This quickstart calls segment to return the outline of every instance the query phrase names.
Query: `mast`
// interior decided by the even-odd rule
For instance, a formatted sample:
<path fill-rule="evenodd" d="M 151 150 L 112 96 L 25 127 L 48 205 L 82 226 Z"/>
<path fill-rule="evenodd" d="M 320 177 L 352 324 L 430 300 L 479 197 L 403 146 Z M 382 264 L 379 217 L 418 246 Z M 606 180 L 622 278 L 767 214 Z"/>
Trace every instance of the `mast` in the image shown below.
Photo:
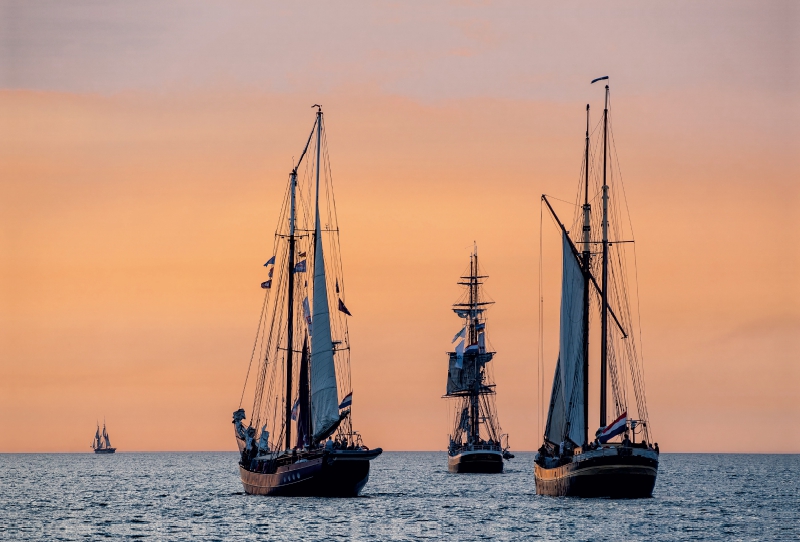
<path fill-rule="evenodd" d="M 291 435 L 292 385 L 293 360 L 294 310 L 294 289 L 295 245 L 295 199 L 297 170 L 295 166 L 291 174 L 290 185 L 290 203 L 288 277 L 287 314 L 287 346 L 286 369 L 285 429 L 285 441 L 287 450 L 292 448 Z"/>
<path fill-rule="evenodd" d="M 602 199 L 603 210 L 602 221 L 602 276 L 601 317 L 601 355 L 600 378 L 600 426 L 605 427 L 607 423 L 607 361 L 608 339 L 608 212 L 607 158 L 608 144 L 607 140 L 608 126 L 608 108 L 609 86 L 605 85 L 605 104 L 603 122 L 603 176 Z"/>
<path fill-rule="evenodd" d="M 471 256 L 470 283 L 469 346 L 477 342 L 476 332 L 478 295 L 477 294 L 477 248 L 475 244 L 472 258 Z M 471 439 L 473 443 L 477 441 L 479 437 L 479 408 L 478 403 L 481 384 L 481 373 L 477 363 L 475 364 L 476 372 L 473 392 L 470 398 L 471 422 Z"/>
<path fill-rule="evenodd" d="M 313 333 L 311 339 L 310 375 L 313 429 L 312 440 L 318 441 L 331 434 L 342 420 L 340 416 L 335 362 L 330 320 L 330 310 L 327 289 L 320 210 L 320 184 L 322 133 L 323 114 L 319 105 L 317 113 L 317 153 L 314 252 L 314 269 L 312 311 Z"/>
<path fill-rule="evenodd" d="M 586 110 L 585 169 L 585 196 L 583 208 L 584 219 L 583 230 L 583 245 L 582 260 L 584 272 L 584 289 L 583 302 L 584 306 L 583 325 L 583 354 L 584 358 L 583 369 L 584 424 L 584 444 L 589 443 L 589 426 L 588 405 L 589 383 L 589 305 L 590 301 L 589 294 L 590 260 L 591 256 L 590 251 L 590 213 L 591 207 L 589 203 L 589 152 L 590 148 L 589 129 L 589 119 L 590 107 L 587 103 Z"/>

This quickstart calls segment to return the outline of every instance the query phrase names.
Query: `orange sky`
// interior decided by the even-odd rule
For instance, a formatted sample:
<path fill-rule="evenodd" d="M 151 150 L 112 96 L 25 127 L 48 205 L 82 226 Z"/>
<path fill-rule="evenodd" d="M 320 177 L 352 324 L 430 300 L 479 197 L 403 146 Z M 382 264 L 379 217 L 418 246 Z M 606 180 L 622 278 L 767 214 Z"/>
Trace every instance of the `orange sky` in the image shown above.
<path fill-rule="evenodd" d="M 530 66 L 518 69 L 512 61 L 496 73 L 486 56 L 519 55 L 502 27 L 512 16 L 509 5 L 490 6 L 467 21 L 449 21 L 466 43 L 421 30 L 424 40 L 388 33 L 384 49 L 361 44 L 359 36 L 328 35 L 345 78 L 333 70 L 321 80 L 308 65 L 293 73 L 276 60 L 269 77 L 242 77 L 248 61 L 237 55 L 230 69 L 205 72 L 187 59 L 181 46 L 143 37 L 144 53 L 155 56 L 163 49 L 164 61 L 137 73 L 138 60 L 120 54 L 134 75 L 93 58 L 100 52 L 74 47 L 73 75 L 55 69 L 32 71 L 17 58 L 39 53 L 24 38 L 0 89 L 0 451 L 87 451 L 95 421 L 105 415 L 114 442 L 121 450 L 234 450 L 230 417 L 239 400 L 263 293 L 261 265 L 270 248 L 292 156 L 298 155 L 314 117 L 310 104 L 323 103 L 341 230 L 351 320 L 354 423 L 370 445 L 388 449 L 444 449 L 448 432 L 447 407 L 441 398 L 446 376 L 446 351 L 459 324 L 448 308 L 460 293 L 456 283 L 476 239 L 495 304 L 490 314 L 490 341 L 497 350 L 498 412 L 513 449 L 536 449 L 536 379 L 539 196 L 544 193 L 571 201 L 577 188 L 586 102 L 599 114 L 603 90 L 587 85 L 593 76 L 611 74 L 614 131 L 636 235 L 649 413 L 655 438 L 668 451 L 800 451 L 800 241 L 796 67 L 785 79 L 731 83 L 722 76 L 729 57 L 703 54 L 702 39 L 663 43 L 677 28 L 643 41 L 651 50 L 678 50 L 663 54 L 659 64 L 687 76 L 687 83 L 661 85 L 651 69 L 640 79 L 630 52 L 606 51 L 613 63 L 561 68 L 533 48 Z M 558 234 L 546 220 L 545 229 L 546 379 L 549 384 L 557 347 Z M 248 41 L 227 29 L 211 37 L 204 50 L 225 50 Z M 437 79 L 437 70 L 419 59 L 419 50 L 448 51 L 436 58 L 458 78 Z M 372 7 L 374 20 L 421 20 L 421 13 Z M 572 21 L 570 12 L 547 14 L 579 34 L 586 23 Z M 772 49 L 740 58 L 756 66 Z M 580 52 L 555 49 L 567 66 Z M 728 18 L 731 33 L 750 4 Z M 460 12 L 458 5 L 439 9 L 432 18 Z M 652 22 L 657 14 L 640 12 L 635 20 Z M 744 35 L 743 50 L 761 34 Z M 718 71 L 702 65 L 719 58 Z"/>

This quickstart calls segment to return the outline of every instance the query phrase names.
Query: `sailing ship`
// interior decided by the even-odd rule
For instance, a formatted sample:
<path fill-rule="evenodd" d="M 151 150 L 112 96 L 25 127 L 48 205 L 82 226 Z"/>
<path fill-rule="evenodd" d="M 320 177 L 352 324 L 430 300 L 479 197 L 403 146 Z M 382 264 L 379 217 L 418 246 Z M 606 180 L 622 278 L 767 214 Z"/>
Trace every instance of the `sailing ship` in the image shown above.
<path fill-rule="evenodd" d="M 370 462 L 382 453 L 381 448 L 369 449 L 352 425 L 352 391 L 350 373 L 350 339 L 346 322 L 350 313 L 345 304 L 344 283 L 339 246 L 338 227 L 321 106 L 315 105 L 317 109 L 314 125 L 299 159 L 291 172 L 274 242 L 273 256 L 266 263 L 268 278 L 261 285 L 265 293 L 258 329 L 239 408 L 233 415 L 235 437 L 240 454 L 239 469 L 244 491 L 249 494 L 281 496 L 357 496 L 368 481 Z M 245 427 L 246 413 L 242 406 L 254 358 L 258 360 L 250 419 Z M 305 169 L 300 170 L 306 155 L 315 156 L 305 162 Z"/>
<path fill-rule="evenodd" d="M 97 426 L 96 433 L 90 446 L 94 451 L 95 454 L 115 454 L 116 448 L 112 447 L 110 441 L 107 431 L 105 421 L 101 434 L 98 422 Z"/>
<path fill-rule="evenodd" d="M 483 280 L 488 275 L 482 275 L 478 263 L 477 245 L 470 257 L 469 271 L 458 284 L 465 287 L 460 299 L 451 308 L 463 322 L 463 326 L 453 339 L 452 343 L 460 339 L 453 352 L 448 352 L 449 359 L 446 398 L 452 399 L 454 407 L 454 420 L 452 432 L 449 436 L 448 457 L 448 471 L 455 473 L 503 473 L 503 460 L 515 457 L 508 451 L 508 435 L 501 432 L 495 405 L 495 389 L 489 365 L 496 353 L 487 349 L 485 311 L 493 302 L 482 291 Z"/>
<path fill-rule="evenodd" d="M 645 400 L 642 367 L 636 344 L 628 292 L 626 248 L 633 239 L 625 239 L 622 221 L 610 219 L 620 216 L 625 199 L 612 197 L 611 188 L 622 188 L 618 172 L 609 167 L 609 151 L 614 150 L 613 138 L 609 142 L 609 86 L 605 85 L 605 108 L 602 119 L 602 150 L 590 146 L 589 105 L 587 109 L 586 131 L 579 201 L 573 218 L 572 235 L 556 214 L 546 194 L 541 197 L 558 226 L 562 237 L 562 271 L 559 350 L 552 386 L 543 443 L 535 457 L 535 480 L 537 495 L 633 498 L 652 496 L 656 480 L 659 460 L 658 444 L 653 445 Z M 599 426 L 593 438 L 589 439 L 589 407 L 590 313 L 599 311 Z M 591 202 L 597 197 L 601 199 L 602 213 L 592 213 Z M 602 155 L 602 168 L 589 166 Z M 633 388 L 634 404 L 628 404 L 629 388 Z M 602 76 L 591 83 L 609 79 Z"/>

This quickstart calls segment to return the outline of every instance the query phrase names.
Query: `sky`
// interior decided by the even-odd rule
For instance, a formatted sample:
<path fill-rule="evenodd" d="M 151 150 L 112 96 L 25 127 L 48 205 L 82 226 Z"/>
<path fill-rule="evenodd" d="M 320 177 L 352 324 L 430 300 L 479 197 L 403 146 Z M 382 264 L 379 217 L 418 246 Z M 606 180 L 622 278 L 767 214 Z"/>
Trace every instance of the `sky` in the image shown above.
<path fill-rule="evenodd" d="M 590 80 L 609 74 L 614 134 L 636 241 L 642 345 L 651 429 L 664 452 L 800 452 L 800 211 L 799 7 L 793 2 L 674 2 L 660 6 L 635 2 L 310 2 L 298 8 L 251 2 L 0 2 L 0 7 L 0 452 L 87 451 L 97 421 L 107 420 L 113 443 L 121 450 L 235 450 L 230 414 L 237 409 L 262 302 L 263 258 L 269 254 L 288 173 L 313 124 L 312 104 L 323 104 L 337 201 L 351 333 L 354 423 L 369 446 L 393 450 L 435 450 L 447 447 L 446 352 L 460 323 L 449 309 L 461 292 L 456 284 L 476 240 L 493 300 L 489 324 L 500 422 L 515 450 L 533 450 L 541 444 L 537 388 L 539 238 L 543 238 L 544 380 L 550 381 L 557 354 L 559 237 L 551 222 L 540 221 L 540 194 L 572 201 L 579 181 L 587 102 L 598 120 L 604 91 Z M 556 211 L 570 216 L 571 206 L 556 201 Z"/>

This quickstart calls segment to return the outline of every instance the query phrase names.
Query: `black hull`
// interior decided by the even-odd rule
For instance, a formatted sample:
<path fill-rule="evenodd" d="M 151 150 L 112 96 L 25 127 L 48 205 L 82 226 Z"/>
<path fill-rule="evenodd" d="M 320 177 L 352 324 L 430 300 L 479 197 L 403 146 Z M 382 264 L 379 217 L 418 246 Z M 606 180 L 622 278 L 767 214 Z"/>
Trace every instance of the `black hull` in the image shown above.
<path fill-rule="evenodd" d="M 271 496 L 310 497 L 357 497 L 369 479 L 370 461 L 382 453 L 380 448 L 371 451 L 342 451 L 326 452 L 321 456 L 311 459 L 281 466 L 273 473 L 261 473 L 248 470 L 240 465 L 240 473 L 244 490 L 248 494 Z"/>
<path fill-rule="evenodd" d="M 579 460 L 552 468 L 547 468 L 535 463 L 535 475 L 536 491 L 538 495 L 559 496 L 626 498 L 647 498 L 652 496 L 657 476 L 658 458 L 654 451 L 646 454 L 616 455 L 577 456 Z"/>
<path fill-rule="evenodd" d="M 117 448 L 105 448 L 101 449 L 95 449 L 94 452 L 96 454 L 111 454 L 115 453 L 116 449 Z"/>
<path fill-rule="evenodd" d="M 503 458 L 501 452 L 485 451 L 479 451 L 477 452 L 471 452 L 461 453 L 454 456 L 448 456 L 448 470 L 452 473 L 503 473 Z"/>

